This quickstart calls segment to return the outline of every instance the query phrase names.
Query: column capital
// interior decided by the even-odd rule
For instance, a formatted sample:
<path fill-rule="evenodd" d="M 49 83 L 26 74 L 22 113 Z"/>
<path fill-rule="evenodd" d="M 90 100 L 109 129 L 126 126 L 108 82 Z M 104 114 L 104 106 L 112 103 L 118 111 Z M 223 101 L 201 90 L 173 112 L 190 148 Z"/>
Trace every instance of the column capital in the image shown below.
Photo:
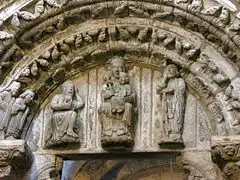
<path fill-rule="evenodd" d="M 31 165 L 32 161 L 32 155 L 31 151 L 28 146 L 25 140 L 0 140 L 0 178 L 8 177 L 15 171 L 24 171 L 28 169 Z"/>

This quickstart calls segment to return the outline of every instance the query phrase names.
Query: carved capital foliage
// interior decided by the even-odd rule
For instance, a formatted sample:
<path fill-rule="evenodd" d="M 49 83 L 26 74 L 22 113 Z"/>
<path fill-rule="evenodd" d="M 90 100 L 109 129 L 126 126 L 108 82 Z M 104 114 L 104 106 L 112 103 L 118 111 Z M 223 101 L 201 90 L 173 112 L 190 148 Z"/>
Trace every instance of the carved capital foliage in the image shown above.
<path fill-rule="evenodd" d="M 212 152 L 214 156 L 218 156 L 222 158 L 223 160 L 230 161 L 235 161 L 240 160 L 240 143 L 234 144 L 230 143 L 232 144 L 226 144 L 213 147 L 213 152 Z"/>
<path fill-rule="evenodd" d="M 27 145 L 24 140 L 14 140 L 16 141 L 1 140 L 0 143 L 0 178 L 7 177 L 11 176 L 12 173 L 14 173 L 14 171 L 21 171 L 23 172 L 27 170 L 30 166 L 32 162 L 32 156 L 29 149 L 28 149 Z"/>
<path fill-rule="evenodd" d="M 239 161 L 240 159 L 240 140 L 237 139 L 237 135 L 236 137 L 213 137 L 212 152 L 212 154 L 215 159 L 218 158 L 219 158 L 225 161 Z"/>
<path fill-rule="evenodd" d="M 240 175 L 240 163 L 239 165 L 240 159 L 240 141 L 238 137 L 236 136 L 231 136 L 229 137 L 213 137 L 212 140 L 212 154 L 213 160 L 219 167 L 222 171 L 226 177 L 226 178 L 231 180 L 235 180 L 239 179 Z"/>

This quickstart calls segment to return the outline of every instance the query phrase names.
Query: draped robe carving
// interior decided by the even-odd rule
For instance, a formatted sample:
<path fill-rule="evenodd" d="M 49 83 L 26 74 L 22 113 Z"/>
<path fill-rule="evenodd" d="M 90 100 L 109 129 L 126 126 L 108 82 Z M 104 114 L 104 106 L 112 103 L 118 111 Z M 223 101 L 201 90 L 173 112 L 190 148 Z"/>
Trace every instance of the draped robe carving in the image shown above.
<path fill-rule="evenodd" d="M 29 108 L 28 104 L 32 101 L 35 95 L 35 93 L 30 90 L 27 90 L 24 92 L 17 98 L 16 99 L 12 106 L 11 113 L 11 118 L 7 128 L 7 131 L 5 137 L 7 139 L 19 139 L 21 135 L 25 122 L 29 112 Z"/>
<path fill-rule="evenodd" d="M 79 135 L 76 134 L 73 129 L 74 129 L 74 124 L 77 119 L 77 110 L 83 108 L 84 104 L 83 100 L 78 93 L 77 87 L 76 89 L 73 84 L 72 81 L 68 80 L 62 84 L 62 94 L 58 94 L 54 96 L 49 107 L 48 106 L 45 112 L 45 117 L 47 122 L 46 141 L 45 139 L 46 145 L 47 146 L 55 146 L 60 145 L 66 143 L 74 143 L 79 142 Z"/>
<path fill-rule="evenodd" d="M 102 126 L 102 139 L 101 137 L 102 146 L 106 148 L 111 147 L 118 148 L 131 147 L 133 144 L 133 118 L 134 108 L 135 94 L 129 84 L 129 79 L 128 75 L 124 70 L 124 63 L 122 59 L 116 57 L 111 60 L 110 69 L 110 74 L 105 80 L 105 84 L 103 85 L 102 96 L 103 101 L 99 110 L 100 117 L 100 121 Z"/>
<path fill-rule="evenodd" d="M 163 81 L 160 84 L 157 90 L 161 97 L 162 105 L 162 119 L 164 131 L 164 137 L 160 142 L 159 144 L 178 143 L 183 143 L 182 136 L 182 132 L 183 124 L 185 109 L 185 95 L 186 87 L 185 82 L 182 78 L 178 78 L 178 71 L 176 66 L 172 64 L 170 64 L 165 68 L 164 73 Z"/>
<path fill-rule="evenodd" d="M 12 107 L 16 99 L 15 97 L 19 90 L 21 85 L 19 82 L 13 82 L 6 90 L 0 93 L 0 113 L 1 117 L 0 126 L 0 140 L 4 138 L 7 128 L 11 115 L 11 113 Z"/>

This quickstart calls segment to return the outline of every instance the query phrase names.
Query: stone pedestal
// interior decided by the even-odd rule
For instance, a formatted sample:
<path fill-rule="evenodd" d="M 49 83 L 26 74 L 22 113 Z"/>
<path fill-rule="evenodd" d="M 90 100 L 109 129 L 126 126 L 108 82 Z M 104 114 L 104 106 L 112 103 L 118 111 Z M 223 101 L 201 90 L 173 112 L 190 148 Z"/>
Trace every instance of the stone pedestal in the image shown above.
<path fill-rule="evenodd" d="M 23 172 L 27 170 L 31 165 L 32 161 L 32 155 L 30 149 L 29 149 L 25 140 L 1 140 L 0 143 L 0 179 L 9 177 L 15 172 Z"/>

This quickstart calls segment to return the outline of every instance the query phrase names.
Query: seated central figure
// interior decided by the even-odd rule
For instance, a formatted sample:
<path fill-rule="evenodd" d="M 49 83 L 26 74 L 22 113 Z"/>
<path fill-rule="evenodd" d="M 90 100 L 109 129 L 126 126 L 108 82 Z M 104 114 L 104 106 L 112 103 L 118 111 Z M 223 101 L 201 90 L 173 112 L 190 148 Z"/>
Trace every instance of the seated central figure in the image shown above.
<path fill-rule="evenodd" d="M 125 71 L 124 61 L 120 57 L 116 57 L 110 60 L 109 75 L 105 79 L 105 83 L 102 90 L 102 103 L 100 109 L 99 108 L 100 119 L 102 127 L 102 137 L 101 141 L 104 148 L 120 148 L 131 147 L 133 144 L 133 132 L 132 134 L 133 126 L 133 118 L 134 107 L 133 107 L 135 99 L 135 94 L 129 84 L 129 79 L 128 75 Z"/>

